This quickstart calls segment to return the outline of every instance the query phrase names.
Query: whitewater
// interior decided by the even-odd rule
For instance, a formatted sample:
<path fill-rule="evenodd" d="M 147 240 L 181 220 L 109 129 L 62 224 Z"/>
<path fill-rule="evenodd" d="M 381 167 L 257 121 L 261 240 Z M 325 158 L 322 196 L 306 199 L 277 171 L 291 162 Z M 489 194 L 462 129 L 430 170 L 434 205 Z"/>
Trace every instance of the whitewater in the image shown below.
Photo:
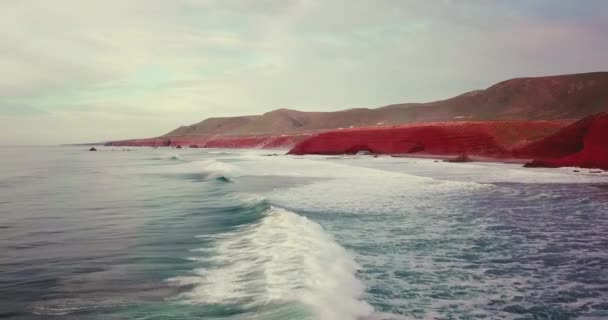
<path fill-rule="evenodd" d="M 514 164 L 482 163 L 446 163 L 428 159 L 357 156 L 286 156 L 280 151 L 248 150 L 133 148 L 129 151 L 103 146 L 96 153 L 81 147 L 2 148 L 0 184 L 0 319 L 292 319 L 349 320 L 442 319 L 604 319 L 608 317 L 608 200 L 608 174 L 575 169 L 526 169 Z"/>

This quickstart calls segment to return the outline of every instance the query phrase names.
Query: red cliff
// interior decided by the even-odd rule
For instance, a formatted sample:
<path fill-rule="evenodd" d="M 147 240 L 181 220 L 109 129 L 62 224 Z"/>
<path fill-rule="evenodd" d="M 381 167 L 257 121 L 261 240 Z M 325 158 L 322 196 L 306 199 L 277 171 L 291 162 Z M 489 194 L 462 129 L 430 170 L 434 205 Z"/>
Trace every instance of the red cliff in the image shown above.
<path fill-rule="evenodd" d="M 304 140 L 291 149 L 290 154 L 353 154 L 363 151 L 379 154 L 473 155 L 497 159 L 513 158 L 534 160 L 525 165 L 529 167 L 563 167 L 567 166 L 608 170 L 608 113 L 599 113 L 574 123 L 559 121 L 497 121 L 475 122 L 433 123 L 416 125 L 385 127 L 361 128 L 326 132 Z"/>
<path fill-rule="evenodd" d="M 600 168 L 608 171 L 608 113 L 599 113 L 579 121 L 549 136 L 514 150 L 515 154 L 520 157 L 534 158 L 535 160 L 525 165 L 531 167 L 562 167 L 567 166 L 589 168 Z"/>
<path fill-rule="evenodd" d="M 486 121 L 484 122 L 454 122 L 384 127 L 358 128 L 325 132 L 305 140 L 296 145 L 289 153 L 294 154 L 354 154 L 360 151 L 367 151 L 379 154 L 406 154 L 453 155 L 465 154 L 498 158 L 505 158 L 512 157 L 511 149 L 515 147 L 547 136 L 565 127 L 570 122 L 560 121 Z"/>

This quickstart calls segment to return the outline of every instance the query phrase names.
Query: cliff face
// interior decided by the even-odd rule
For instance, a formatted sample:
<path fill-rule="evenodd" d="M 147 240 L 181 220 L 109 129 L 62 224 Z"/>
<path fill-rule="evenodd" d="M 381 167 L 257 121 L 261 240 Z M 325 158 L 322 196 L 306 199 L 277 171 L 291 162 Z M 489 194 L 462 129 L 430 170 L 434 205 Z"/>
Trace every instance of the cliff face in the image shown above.
<path fill-rule="evenodd" d="M 287 109 L 281 109 L 255 116 L 219 118 L 211 118 L 190 126 L 181 127 L 165 135 L 164 137 L 215 135 L 229 135 L 234 136 L 290 134 L 342 128 L 429 122 L 498 120 L 553 120 L 578 119 L 603 111 L 608 111 L 608 72 L 591 73 L 530 78 L 519 78 L 501 82 L 486 89 L 467 93 L 445 100 L 427 103 L 409 103 L 392 105 L 374 109 L 359 108 L 333 112 L 305 112 Z"/>
<path fill-rule="evenodd" d="M 536 159 L 526 165 L 530 167 L 563 167 L 567 166 L 589 168 L 597 168 L 608 170 L 608 113 L 604 112 L 589 117 L 579 121 L 549 136 L 515 150 L 515 153 L 520 156 L 534 158 Z"/>
<path fill-rule="evenodd" d="M 487 121 L 481 122 L 428 123 L 417 125 L 408 125 L 389 127 L 358 128 L 325 132 L 302 141 L 291 150 L 289 154 L 354 154 L 361 151 L 366 151 L 379 154 L 412 154 L 455 155 L 463 154 L 501 158 L 507 158 L 512 156 L 510 150 L 515 147 L 554 133 L 566 126 L 569 122 L 559 121 Z"/>
<path fill-rule="evenodd" d="M 574 167 L 608 169 L 608 113 L 604 112 L 586 118 L 571 124 L 563 121 L 496 121 L 474 122 L 432 123 L 416 125 L 379 128 L 364 128 L 330 131 L 306 139 L 297 144 L 289 153 L 294 154 L 353 154 L 362 151 L 380 154 L 476 155 L 499 159 L 510 158 L 535 159 L 525 165 L 531 167 Z"/>

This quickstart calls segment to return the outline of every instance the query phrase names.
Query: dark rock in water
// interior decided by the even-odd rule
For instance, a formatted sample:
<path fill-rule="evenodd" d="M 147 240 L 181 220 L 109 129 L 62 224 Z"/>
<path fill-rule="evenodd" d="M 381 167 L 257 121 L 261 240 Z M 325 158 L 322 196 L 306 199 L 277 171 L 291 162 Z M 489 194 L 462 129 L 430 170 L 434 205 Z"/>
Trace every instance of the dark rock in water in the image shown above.
<path fill-rule="evenodd" d="M 580 172 L 580 170 L 573 170 L 573 172 L 577 172 L 576 173 Z"/>
<path fill-rule="evenodd" d="M 98 151 L 96 148 L 92 147 L 88 150 L 91 151 Z"/>
<path fill-rule="evenodd" d="M 602 171 L 590 171 L 591 175 L 592 174 L 602 173 Z"/>
<path fill-rule="evenodd" d="M 199 148 L 199 146 L 197 145 L 190 145 L 189 148 Z"/>
<path fill-rule="evenodd" d="M 176 148 L 177 149 L 182 149 L 182 146 L 181 145 L 177 145 Z"/>
<path fill-rule="evenodd" d="M 474 161 L 465 154 L 464 154 L 455 158 L 443 160 L 446 162 L 457 163 L 472 162 Z"/>
<path fill-rule="evenodd" d="M 438 160 L 433 161 L 436 162 L 436 163 L 441 161 Z"/>

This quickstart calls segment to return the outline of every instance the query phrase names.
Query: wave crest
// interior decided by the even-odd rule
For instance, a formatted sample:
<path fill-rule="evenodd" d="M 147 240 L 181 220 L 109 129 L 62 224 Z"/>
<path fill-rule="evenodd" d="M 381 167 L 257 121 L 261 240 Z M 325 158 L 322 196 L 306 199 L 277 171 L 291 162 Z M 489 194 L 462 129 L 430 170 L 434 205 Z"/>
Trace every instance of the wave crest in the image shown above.
<path fill-rule="evenodd" d="M 364 291 L 364 286 L 355 276 L 358 266 L 347 252 L 317 224 L 292 212 L 272 206 L 264 212 L 264 216 L 259 222 L 232 232 L 209 236 L 202 236 L 216 245 L 210 250 L 203 250 L 207 254 L 200 257 L 192 257 L 208 267 L 193 270 L 193 275 L 171 279 L 175 284 L 193 286 L 192 290 L 181 295 L 190 303 L 213 304 L 231 303 L 253 307 L 259 307 L 270 304 L 283 304 L 294 303 L 306 307 L 314 318 L 322 320 L 349 319 L 358 319 L 369 316 L 373 311 L 371 306 L 359 299 Z"/>

